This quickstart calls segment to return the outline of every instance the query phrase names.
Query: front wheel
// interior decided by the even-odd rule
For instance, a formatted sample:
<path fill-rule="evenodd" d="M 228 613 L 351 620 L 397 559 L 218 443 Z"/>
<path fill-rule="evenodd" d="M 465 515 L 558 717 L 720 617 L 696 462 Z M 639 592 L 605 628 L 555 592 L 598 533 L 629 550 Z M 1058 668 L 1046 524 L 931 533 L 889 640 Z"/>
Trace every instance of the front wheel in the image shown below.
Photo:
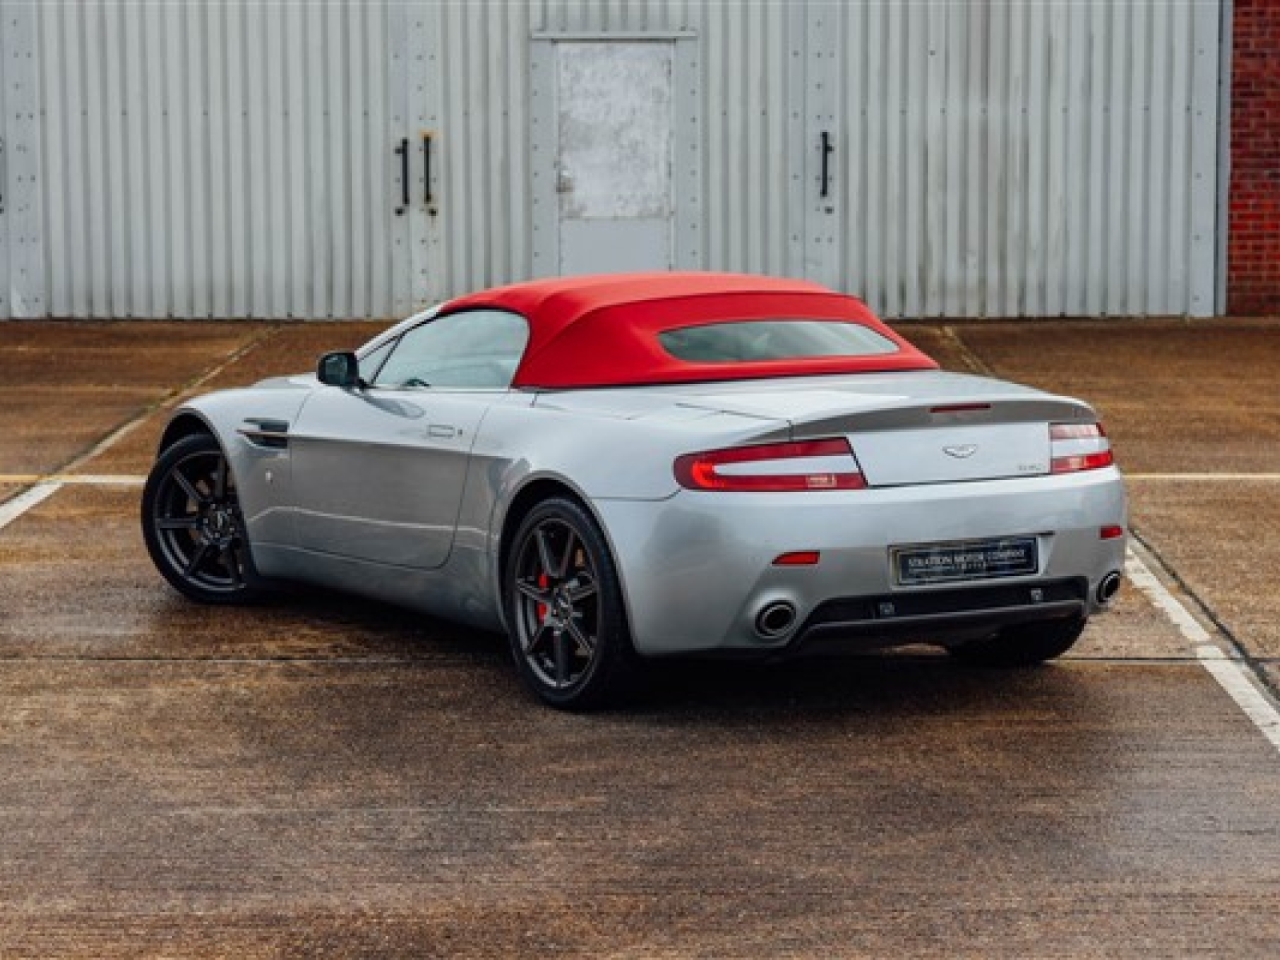
<path fill-rule="evenodd" d="M 1018 668 L 1035 666 L 1065 654 L 1081 636 L 1087 621 L 1084 616 L 1064 619 L 1018 624 L 1004 628 L 991 639 L 966 643 L 948 647 L 948 651 L 961 662 L 976 666 L 996 668 Z"/>
<path fill-rule="evenodd" d="M 541 502 L 522 520 L 512 541 L 504 581 L 506 610 L 511 648 L 518 669 L 527 686 L 544 702 L 561 709 L 584 710 L 601 706 L 622 696 L 633 679 L 636 658 L 630 641 L 617 572 L 600 528 L 578 503 L 559 497 Z"/>
<path fill-rule="evenodd" d="M 217 440 L 206 433 L 186 437 L 164 450 L 151 470 L 143 492 L 141 518 L 144 539 L 153 562 L 169 583 L 189 598 L 203 603 L 228 604 L 247 602 L 260 594 L 252 581 L 248 543 L 232 471 Z"/>

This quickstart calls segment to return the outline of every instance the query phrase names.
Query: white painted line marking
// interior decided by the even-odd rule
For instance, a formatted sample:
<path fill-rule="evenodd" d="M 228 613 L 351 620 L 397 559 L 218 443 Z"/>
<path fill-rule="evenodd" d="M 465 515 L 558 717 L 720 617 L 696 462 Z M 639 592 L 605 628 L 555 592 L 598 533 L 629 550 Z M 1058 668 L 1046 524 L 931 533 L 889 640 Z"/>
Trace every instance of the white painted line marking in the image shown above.
<path fill-rule="evenodd" d="M 54 482 L 41 482 L 8 501 L 0 505 L 0 529 L 4 528 L 29 510 L 50 497 L 60 489 L 61 484 Z"/>
<path fill-rule="evenodd" d="M 1126 559 L 1126 573 L 1133 585 L 1143 592 L 1153 604 L 1165 614 L 1191 645 L 1200 663 L 1275 748 L 1280 752 L 1280 711 L 1272 701 L 1255 683 L 1247 666 L 1215 643 L 1211 635 L 1190 612 L 1160 581 L 1131 547 Z"/>
<path fill-rule="evenodd" d="M 1214 645 L 1197 647 L 1196 652 L 1200 663 L 1218 682 L 1276 749 L 1280 752 L 1280 713 L 1269 699 L 1261 693 L 1250 678 L 1247 670 L 1239 661 L 1228 658 L 1224 652 Z"/>
<path fill-rule="evenodd" d="M 1160 582 L 1151 570 L 1136 554 L 1131 547 L 1126 557 L 1126 574 L 1132 583 L 1148 597 L 1156 607 L 1162 611 L 1194 647 L 1206 644 L 1214 645 L 1211 636 L 1191 614 Z"/>
<path fill-rule="evenodd" d="M 142 475 L 95 475 L 89 474 L 75 475 L 57 474 L 48 479 L 63 484 L 78 485 L 111 486 L 124 486 L 139 487 L 145 485 L 146 477 Z"/>
<path fill-rule="evenodd" d="M 142 424 L 154 414 L 173 407 L 185 397 L 207 383 L 249 352 L 275 335 L 278 328 L 268 327 L 235 350 L 223 360 L 191 383 L 171 390 L 157 405 L 145 409 L 110 433 L 89 450 L 62 467 L 63 473 L 48 476 L 30 475 L 0 475 L 0 483 L 12 483 L 18 485 L 35 484 L 29 489 L 0 505 L 0 530 L 39 503 L 51 496 L 66 483 L 77 483 L 107 485 L 142 485 L 146 479 L 132 476 L 86 475 L 68 474 L 103 453 Z"/>
<path fill-rule="evenodd" d="M 1251 480 L 1274 481 L 1280 480 L 1280 473 L 1124 473 L 1124 480 L 1149 480 L 1202 481 L 1225 480 L 1234 481 Z"/>
<path fill-rule="evenodd" d="M 89 450 L 61 468 L 64 473 L 73 471 L 100 455 L 145 423 L 153 414 L 173 407 L 217 376 L 249 352 L 275 335 L 279 328 L 269 327 L 250 339 L 194 381 L 173 389 L 155 406 L 144 410 L 106 436 Z"/>
<path fill-rule="evenodd" d="M 54 483 L 65 485 L 137 486 L 143 486 L 147 477 L 140 475 L 93 475 L 89 474 L 75 475 L 62 474 L 42 475 L 10 475 L 0 474 L 0 484 L 10 484 L 21 485 Z"/>

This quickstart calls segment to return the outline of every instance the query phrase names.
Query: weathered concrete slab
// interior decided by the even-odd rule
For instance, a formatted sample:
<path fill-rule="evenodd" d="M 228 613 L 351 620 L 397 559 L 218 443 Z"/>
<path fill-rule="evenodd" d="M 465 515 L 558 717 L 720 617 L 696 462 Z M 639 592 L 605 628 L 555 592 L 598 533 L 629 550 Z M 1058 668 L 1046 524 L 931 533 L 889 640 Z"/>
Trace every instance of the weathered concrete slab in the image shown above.
<path fill-rule="evenodd" d="M 0 534 L 0 580 L 5 586 L 5 600 L 0 612 L 0 657 L 58 657 L 175 659 L 384 658 L 493 656 L 485 652 L 497 646 L 494 638 L 472 634 L 428 618 L 329 593 L 302 592 L 246 608 L 207 607 L 187 602 L 159 577 L 146 554 L 138 521 L 139 490 L 71 485 L 18 519 Z"/>
<path fill-rule="evenodd" d="M 7 374 L 0 382 L 0 474 L 48 473 L 89 450 L 107 433 L 138 415 L 262 332 L 264 325 L 249 323 L 167 323 L 13 322 L 0 328 L 0 360 Z"/>
<path fill-rule="evenodd" d="M 1280 367 L 1280 323 L 1272 321 L 1216 320 L 1208 321 L 1099 321 L 963 324 L 952 326 L 962 341 L 998 375 L 1044 388 L 1086 398 L 1098 408 L 1112 436 L 1121 466 L 1129 472 L 1205 472 L 1280 471 L 1280 393 L 1275 384 L 1275 370 Z"/>
<path fill-rule="evenodd" d="M 353 349 L 386 327 L 385 323 L 341 323 L 279 324 L 262 334 L 240 355 L 230 362 L 217 367 L 214 375 L 196 391 L 183 391 L 183 397 L 216 389 L 249 385 L 267 377 L 312 371 L 320 355 L 330 350 Z M 172 408 L 178 404 L 176 400 L 151 415 L 117 445 L 83 465 L 81 473 L 145 473 L 153 460 L 160 436 Z M 212 362 L 206 369 L 215 370 Z"/>
<path fill-rule="evenodd" d="M 1247 652 L 1258 657 L 1280 658 L 1280 480 L 1219 479 L 1190 481 L 1147 479 L 1129 483 L 1136 528 L 1195 595 L 1201 599 Z"/>
<path fill-rule="evenodd" d="M 1073 665 L 1005 678 L 920 662 L 850 661 L 773 672 L 697 667 L 644 710 L 581 719 L 531 707 L 505 671 L 471 663 L 95 663 L 30 660 L 0 664 L 0 827 L 0 942 L 6 955 L 224 955 L 229 945 L 250 955 L 496 956 L 703 955 L 1121 956 L 1137 941 L 1153 955 L 1260 956 L 1279 941 L 1280 761 L 1198 668 Z"/>
<path fill-rule="evenodd" d="M 90 450 L 101 438 L 157 401 L 162 394 L 159 390 L 146 388 L 81 388 L 48 386 L 19 390 L 0 386 L 0 475 L 44 474 L 60 468 L 77 456 Z"/>
<path fill-rule="evenodd" d="M 1189 659 L 1193 654 L 1184 638 L 1160 611 L 1153 607 L 1150 601 L 1126 581 L 1111 608 L 1103 614 L 1092 618 L 1084 634 L 1068 654 L 1068 658 L 1136 660 L 1165 659 Z"/>
<path fill-rule="evenodd" d="M 980 373 L 980 363 L 955 333 L 950 325 L 928 322 L 910 322 L 893 325 L 895 330 L 939 363 L 943 369 L 965 373 Z"/>
<path fill-rule="evenodd" d="M 592 717 L 566 716 L 535 706 L 520 689 L 501 639 L 360 601 L 305 592 L 239 611 L 194 606 L 177 596 L 151 568 L 138 532 L 136 487 L 67 486 L 0 532 L 0 955 L 109 957 L 984 956 L 1273 956 L 1280 941 L 1280 757 L 1187 652 L 1178 632 L 1139 593 L 1128 589 L 1062 664 L 1016 674 L 969 670 L 920 652 L 769 667 L 684 663 L 659 670 L 650 696 L 630 708 Z M 1266 471 L 1274 456 L 1275 390 L 1258 399 L 1275 367 L 1274 325 L 1153 323 L 906 326 L 904 332 L 953 370 L 992 366 L 999 374 L 1084 396 L 1100 405 L 1129 472 Z M 210 382 L 226 386 L 310 368 L 318 352 L 358 344 L 381 325 L 182 325 L 167 339 L 151 323 L 119 326 L 157 365 L 118 383 L 93 379 L 122 343 L 110 325 L 13 324 L 0 333 L 0 349 L 87 351 L 64 369 L 0 387 L 0 465 L 36 447 L 21 420 L 69 439 L 26 460 L 35 473 L 87 449 L 117 423 L 246 351 Z M 1270 481 L 1133 480 L 1134 525 L 1251 652 L 1274 656 L 1280 510 Z M 96 475 L 145 472 L 163 416 L 156 415 L 82 470 Z"/>

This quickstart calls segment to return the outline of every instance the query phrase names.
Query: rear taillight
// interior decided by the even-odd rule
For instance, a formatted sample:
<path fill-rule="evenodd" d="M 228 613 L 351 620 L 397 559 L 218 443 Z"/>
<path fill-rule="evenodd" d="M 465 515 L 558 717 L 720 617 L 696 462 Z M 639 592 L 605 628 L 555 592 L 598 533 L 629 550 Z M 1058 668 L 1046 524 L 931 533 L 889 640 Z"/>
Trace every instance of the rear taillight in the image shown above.
<path fill-rule="evenodd" d="M 684 455 L 675 460 L 674 473 L 681 486 L 696 490 L 755 492 L 814 491 L 864 489 L 866 483 L 848 442 L 842 438 L 812 441 L 792 442 L 729 448 Z"/>
<path fill-rule="evenodd" d="M 1061 423 L 1050 425 L 1051 459 L 1051 472 L 1057 474 L 1099 469 L 1113 464 L 1114 459 L 1105 431 L 1100 423 Z"/>

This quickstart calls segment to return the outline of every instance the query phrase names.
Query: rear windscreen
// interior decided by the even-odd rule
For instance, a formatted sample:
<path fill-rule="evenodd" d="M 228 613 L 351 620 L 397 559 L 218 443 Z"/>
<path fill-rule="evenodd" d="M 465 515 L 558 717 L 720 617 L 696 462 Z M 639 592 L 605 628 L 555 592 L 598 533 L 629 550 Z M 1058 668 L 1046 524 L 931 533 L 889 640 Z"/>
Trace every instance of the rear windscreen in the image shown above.
<path fill-rule="evenodd" d="M 725 322 L 668 330 L 658 333 L 659 344 L 672 356 L 682 361 L 702 363 L 768 361 L 826 357 L 861 357 L 896 353 L 898 344 L 872 330 L 854 323 L 823 320 L 798 320 L 756 320 Z"/>

